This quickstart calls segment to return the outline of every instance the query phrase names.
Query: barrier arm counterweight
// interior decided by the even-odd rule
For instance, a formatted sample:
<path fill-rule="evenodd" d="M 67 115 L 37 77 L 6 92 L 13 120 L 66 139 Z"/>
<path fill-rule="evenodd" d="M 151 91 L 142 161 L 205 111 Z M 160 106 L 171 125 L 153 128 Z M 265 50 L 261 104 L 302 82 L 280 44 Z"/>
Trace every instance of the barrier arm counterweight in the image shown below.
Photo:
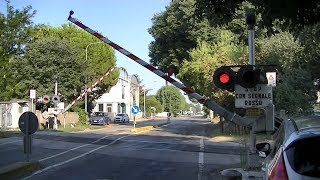
<path fill-rule="evenodd" d="M 149 70 L 175 86 L 183 91 L 190 96 L 196 99 L 196 100 L 215 112 L 226 119 L 226 120 L 231 121 L 239 125 L 246 126 L 251 125 L 251 121 L 242 117 L 235 113 L 230 112 L 213 101 L 209 99 L 206 99 L 202 96 L 195 92 L 191 89 L 187 87 L 183 84 L 175 80 L 161 71 L 155 67 L 139 58 L 125 49 L 111 41 L 97 32 L 88 27 L 82 23 L 78 20 L 71 16 L 75 13 L 71 10 L 68 19 L 70 21 L 79 27 L 88 32 L 92 35 L 109 45 L 132 60 L 138 63 Z"/>
<path fill-rule="evenodd" d="M 116 68 L 114 67 L 113 67 L 110 69 L 105 73 L 98 79 L 97 79 L 95 83 L 93 84 L 88 88 L 83 90 L 81 94 L 80 92 L 80 95 L 76 98 L 65 108 L 63 112 L 67 112 L 72 106 L 73 105 L 84 96 L 87 91 L 90 91 L 98 84 L 107 76 Z"/>

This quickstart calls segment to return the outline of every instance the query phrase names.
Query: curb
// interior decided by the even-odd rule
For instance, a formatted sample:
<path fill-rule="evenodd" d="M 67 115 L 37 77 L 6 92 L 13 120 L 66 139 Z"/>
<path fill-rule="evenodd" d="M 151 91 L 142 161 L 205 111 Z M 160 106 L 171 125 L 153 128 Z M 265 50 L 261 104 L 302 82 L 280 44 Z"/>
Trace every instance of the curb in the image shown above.
<path fill-rule="evenodd" d="M 139 132 L 148 131 L 153 129 L 159 127 L 169 124 L 170 123 L 162 123 L 162 124 L 150 126 L 145 126 L 133 129 L 131 129 L 131 132 L 135 132 L 135 133 Z"/>
<path fill-rule="evenodd" d="M 264 172 L 260 171 L 247 171 L 241 168 L 232 168 L 230 169 L 226 169 L 221 171 L 221 175 L 224 176 L 226 176 L 228 178 L 238 178 L 236 177 L 243 179 L 252 179 L 250 178 L 259 179 L 263 179 L 265 176 Z"/>
<path fill-rule="evenodd" d="M 33 172 L 33 171 L 41 168 L 40 163 L 37 161 L 33 161 L 29 162 L 17 162 L 0 168 L 0 179 L 15 179 L 20 176 L 27 174 L 25 173 L 29 173 Z"/>

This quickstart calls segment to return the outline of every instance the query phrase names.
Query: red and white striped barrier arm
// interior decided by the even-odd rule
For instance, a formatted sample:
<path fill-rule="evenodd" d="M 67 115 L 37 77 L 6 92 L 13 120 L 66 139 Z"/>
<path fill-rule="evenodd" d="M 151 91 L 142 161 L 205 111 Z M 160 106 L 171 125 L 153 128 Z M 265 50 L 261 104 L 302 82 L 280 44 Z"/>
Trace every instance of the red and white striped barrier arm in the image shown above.
<path fill-rule="evenodd" d="M 90 84 L 92 85 L 88 88 L 83 90 L 78 97 L 71 102 L 64 110 L 64 112 L 68 111 L 71 107 L 73 105 L 79 100 L 86 94 L 86 92 L 90 91 L 98 84 L 107 76 L 116 68 L 114 67 L 113 67 L 105 73 L 98 79 L 96 80 L 94 84 Z"/>
<path fill-rule="evenodd" d="M 93 30 L 76 19 L 71 16 L 75 13 L 71 10 L 68 19 L 70 21 L 79 27 L 88 32 L 94 36 L 112 47 L 118 51 L 149 70 L 175 86 L 183 91 L 190 96 L 194 98 L 199 102 L 203 104 L 220 115 L 224 117 L 229 121 L 233 121 L 238 124 L 247 126 L 249 124 L 247 120 L 242 120 L 244 119 L 240 116 L 234 113 L 232 113 L 228 111 L 214 102 L 210 100 L 205 99 L 204 97 L 195 92 L 191 89 L 187 87 L 183 84 L 175 80 L 158 69 L 150 64 L 144 61 L 125 49 L 110 40 L 99 33 Z M 240 122 L 237 121 L 242 121 Z"/>

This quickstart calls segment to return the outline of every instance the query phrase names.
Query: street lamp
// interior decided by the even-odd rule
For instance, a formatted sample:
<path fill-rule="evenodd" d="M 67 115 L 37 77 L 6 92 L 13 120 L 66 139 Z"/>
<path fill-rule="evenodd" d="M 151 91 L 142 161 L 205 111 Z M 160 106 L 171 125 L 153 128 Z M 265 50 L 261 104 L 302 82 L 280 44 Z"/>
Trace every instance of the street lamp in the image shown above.
<path fill-rule="evenodd" d="M 86 73 L 85 82 L 85 111 L 87 114 L 88 110 L 87 105 L 88 104 L 87 91 L 87 79 L 88 77 Z M 85 53 L 85 62 L 83 63 L 87 63 L 88 57 L 88 47 L 94 44 L 105 43 L 103 42 L 92 42 L 94 43 L 90 43 L 86 46 Z"/>
<path fill-rule="evenodd" d="M 145 89 L 144 87 L 144 109 L 143 116 L 145 119 L 146 115 L 146 91 L 152 90 L 154 89 Z"/>

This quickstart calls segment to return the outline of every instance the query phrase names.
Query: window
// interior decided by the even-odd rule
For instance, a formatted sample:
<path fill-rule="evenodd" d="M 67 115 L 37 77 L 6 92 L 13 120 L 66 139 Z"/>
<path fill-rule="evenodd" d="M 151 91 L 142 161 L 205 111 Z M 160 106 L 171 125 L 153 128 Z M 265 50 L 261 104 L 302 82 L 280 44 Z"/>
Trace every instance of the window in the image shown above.
<path fill-rule="evenodd" d="M 126 111 L 126 106 L 122 107 L 122 113 L 125 113 Z"/>
<path fill-rule="evenodd" d="M 125 86 L 122 86 L 122 99 L 125 99 Z"/>
<path fill-rule="evenodd" d="M 110 113 L 112 112 L 112 104 L 107 104 L 107 112 Z"/>
<path fill-rule="evenodd" d="M 136 105 L 136 89 L 133 89 L 133 95 L 132 93 L 133 97 L 133 105 Z"/>
<path fill-rule="evenodd" d="M 98 111 L 101 111 L 102 113 L 103 109 L 103 104 L 98 104 Z"/>

